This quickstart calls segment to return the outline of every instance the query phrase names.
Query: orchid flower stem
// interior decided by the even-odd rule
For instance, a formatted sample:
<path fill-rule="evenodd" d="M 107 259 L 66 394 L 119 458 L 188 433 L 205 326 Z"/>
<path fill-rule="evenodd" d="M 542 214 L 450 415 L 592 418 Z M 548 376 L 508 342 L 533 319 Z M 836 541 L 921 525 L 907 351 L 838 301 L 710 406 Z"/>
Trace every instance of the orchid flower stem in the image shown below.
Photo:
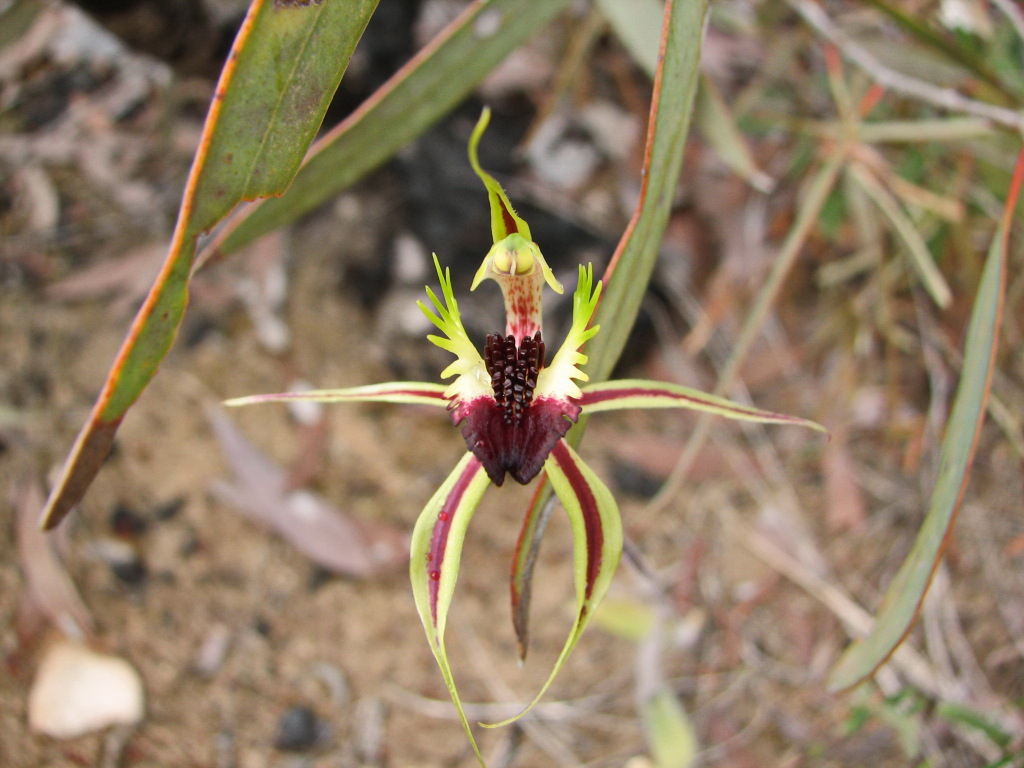
<path fill-rule="evenodd" d="M 468 451 L 422 509 L 411 538 L 409 571 L 414 600 L 429 643 L 466 735 L 481 766 L 484 761 L 459 694 L 445 644 L 446 627 L 458 577 L 466 531 L 489 486 L 501 486 L 508 477 L 525 486 L 541 475 L 547 484 L 536 491 L 514 557 L 512 586 L 513 614 L 521 649 L 525 653 L 525 618 L 536 547 L 546 523 L 546 501 L 552 490 L 566 513 L 572 530 L 575 618 L 558 658 L 536 694 L 519 714 L 488 727 L 513 723 L 535 707 L 559 674 L 612 583 L 623 549 L 623 528 L 618 505 L 609 489 L 573 448 L 567 436 L 583 414 L 620 409 L 692 409 L 737 420 L 824 428 L 806 419 L 765 411 L 673 383 L 632 379 L 590 382 L 584 346 L 601 330 L 593 321 L 604 287 L 594 279 L 593 265 L 580 265 L 573 298 L 572 321 L 564 341 L 549 358 L 542 330 L 542 288 L 562 291 L 536 243 L 529 239 L 529 227 L 515 212 L 503 188 L 478 165 L 477 147 L 490 115 L 485 111 L 469 143 L 469 161 L 488 193 L 494 243 L 477 272 L 472 287 L 488 279 L 498 283 L 506 308 L 506 332 L 488 334 L 482 354 L 465 329 L 449 271 L 433 257 L 440 291 L 427 287 L 427 301 L 418 306 L 439 332 L 427 339 L 456 358 L 440 375 L 452 383 L 397 382 L 332 390 L 255 396 L 228 401 L 232 405 L 309 400 L 338 403 L 379 402 L 444 406 L 464 437 Z"/>

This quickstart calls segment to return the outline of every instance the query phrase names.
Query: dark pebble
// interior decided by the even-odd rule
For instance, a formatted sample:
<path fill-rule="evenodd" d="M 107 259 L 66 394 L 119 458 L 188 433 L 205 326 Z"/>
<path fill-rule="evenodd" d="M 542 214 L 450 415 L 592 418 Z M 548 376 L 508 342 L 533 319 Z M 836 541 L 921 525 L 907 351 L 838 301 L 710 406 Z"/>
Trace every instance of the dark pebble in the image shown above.
<path fill-rule="evenodd" d="M 117 579 L 128 586 L 137 587 L 144 585 L 148 578 L 148 569 L 144 561 L 137 557 L 133 559 L 111 563 L 111 569 Z"/>
<path fill-rule="evenodd" d="M 615 486 L 623 493 L 643 499 L 652 498 L 661 488 L 664 481 L 652 475 L 635 464 L 617 461 L 613 461 L 611 472 L 612 480 Z"/>
<path fill-rule="evenodd" d="M 323 729 L 316 715 L 308 706 L 298 705 L 290 708 L 282 715 L 278 723 L 274 746 L 277 750 L 300 752 L 308 750 L 317 745 L 321 738 Z"/>
<path fill-rule="evenodd" d="M 157 506 L 154 512 L 154 518 L 159 521 L 163 521 L 170 520 L 177 516 L 184 506 L 186 501 L 185 496 L 178 496 Z"/>
<path fill-rule="evenodd" d="M 124 539 L 130 539 L 138 537 L 146 532 L 148 525 L 147 520 L 127 506 L 119 504 L 110 514 L 110 526 L 115 535 Z"/>

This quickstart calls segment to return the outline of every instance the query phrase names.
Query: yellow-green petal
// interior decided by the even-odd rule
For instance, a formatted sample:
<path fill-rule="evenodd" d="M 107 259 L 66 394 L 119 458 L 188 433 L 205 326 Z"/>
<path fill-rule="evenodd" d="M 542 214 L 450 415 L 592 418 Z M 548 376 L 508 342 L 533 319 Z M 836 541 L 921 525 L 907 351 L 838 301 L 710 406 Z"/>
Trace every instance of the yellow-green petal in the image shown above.
<path fill-rule="evenodd" d="M 519 714 L 502 722 L 484 725 L 495 727 L 516 721 L 532 709 L 543 696 L 563 666 L 607 591 L 619 563 L 623 544 L 623 534 L 618 506 L 611 492 L 565 441 L 561 440 L 555 446 L 545 465 L 546 475 L 568 515 L 573 535 L 576 617 L 569 635 L 549 676 L 531 702 Z"/>
<path fill-rule="evenodd" d="M 468 525 L 490 482 L 479 461 L 471 453 L 467 453 L 422 510 L 413 531 L 410 558 L 410 576 L 415 603 L 430 645 L 463 727 L 482 766 L 484 762 L 473 735 L 456 687 L 447 654 L 444 637 L 447 617 L 456 583 L 463 544 Z"/>

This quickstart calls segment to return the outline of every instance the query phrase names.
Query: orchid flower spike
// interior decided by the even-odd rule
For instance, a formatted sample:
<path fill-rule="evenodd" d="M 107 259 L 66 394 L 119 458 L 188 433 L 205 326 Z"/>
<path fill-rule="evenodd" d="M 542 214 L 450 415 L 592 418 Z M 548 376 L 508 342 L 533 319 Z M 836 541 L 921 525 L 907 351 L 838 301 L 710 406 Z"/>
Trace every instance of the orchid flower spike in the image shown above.
<path fill-rule="evenodd" d="M 469 162 L 485 187 L 489 198 L 493 244 L 473 279 L 472 289 L 489 279 L 499 283 L 506 309 L 505 331 L 488 334 L 481 352 L 463 326 L 449 271 L 433 256 L 441 294 L 428 287 L 419 307 L 440 332 L 427 338 L 456 358 L 440 375 L 450 383 L 396 382 L 351 388 L 251 396 L 227 401 L 228 406 L 306 400 L 331 403 L 372 402 L 423 404 L 446 408 L 466 441 L 467 451 L 424 507 L 412 534 L 410 573 L 415 602 L 431 648 L 477 758 L 484 764 L 459 696 L 445 646 L 445 632 L 467 528 L 488 486 L 501 486 L 507 477 L 526 485 L 543 472 L 569 517 L 574 543 L 575 620 L 546 683 L 524 710 L 498 726 L 518 719 L 538 702 L 566 661 L 609 586 L 621 556 L 623 536 L 619 510 L 611 492 L 564 438 L 581 414 L 628 408 L 688 408 L 746 421 L 799 425 L 825 431 L 810 420 L 768 412 L 675 384 L 631 379 L 588 384 L 583 346 L 600 331 L 592 322 L 603 284 L 594 281 L 592 265 L 579 266 L 571 326 L 561 346 L 549 359 L 542 331 L 542 292 L 545 285 L 560 294 L 563 290 L 533 239 L 527 223 L 516 213 L 499 183 L 478 165 L 477 146 L 490 118 L 485 109 L 469 142 Z"/>

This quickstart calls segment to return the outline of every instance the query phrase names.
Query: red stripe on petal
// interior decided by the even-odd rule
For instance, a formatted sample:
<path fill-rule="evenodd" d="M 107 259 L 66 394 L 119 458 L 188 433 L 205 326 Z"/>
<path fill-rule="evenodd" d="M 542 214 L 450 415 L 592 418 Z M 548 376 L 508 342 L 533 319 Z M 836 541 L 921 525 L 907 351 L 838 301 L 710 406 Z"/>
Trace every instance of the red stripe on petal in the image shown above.
<path fill-rule="evenodd" d="M 438 513 L 434 526 L 426 559 L 426 566 L 428 578 L 431 615 L 436 626 L 437 620 L 437 604 L 441 575 L 441 570 L 444 566 L 444 559 L 451 527 L 463 496 L 482 467 L 479 461 L 474 458 L 466 467 L 456 482 Z M 472 513 L 472 508 L 466 511 Z"/>
<path fill-rule="evenodd" d="M 559 440 L 550 453 L 558 464 L 572 488 L 579 502 L 584 522 L 588 555 L 586 577 L 585 599 L 589 600 L 595 583 L 600 571 L 604 541 L 604 534 L 597 502 L 589 485 L 574 460 L 564 440 Z"/>
<path fill-rule="evenodd" d="M 695 390 L 685 391 L 685 387 L 658 386 L 658 381 L 647 382 L 627 380 L 620 386 L 615 386 L 613 382 L 584 387 L 582 396 L 577 400 L 584 410 L 593 409 L 601 403 L 619 400 L 635 400 L 612 408 L 598 409 L 606 412 L 615 408 L 632 409 L 690 408 L 696 411 L 715 412 L 727 418 L 779 424 L 796 424 L 823 431 L 823 427 L 800 417 L 766 411 L 705 392 L 699 392 Z M 650 402 L 659 398 L 663 399 L 659 402 Z M 664 402 L 671 399 L 671 404 Z"/>
<path fill-rule="evenodd" d="M 579 400 L 579 404 L 584 407 L 590 406 L 604 402 L 632 397 L 667 397 L 684 401 L 699 402 L 693 398 L 685 397 L 671 391 L 644 387 L 624 387 L 620 388 L 610 388 L 593 391 L 584 390 L 582 396 Z"/>

